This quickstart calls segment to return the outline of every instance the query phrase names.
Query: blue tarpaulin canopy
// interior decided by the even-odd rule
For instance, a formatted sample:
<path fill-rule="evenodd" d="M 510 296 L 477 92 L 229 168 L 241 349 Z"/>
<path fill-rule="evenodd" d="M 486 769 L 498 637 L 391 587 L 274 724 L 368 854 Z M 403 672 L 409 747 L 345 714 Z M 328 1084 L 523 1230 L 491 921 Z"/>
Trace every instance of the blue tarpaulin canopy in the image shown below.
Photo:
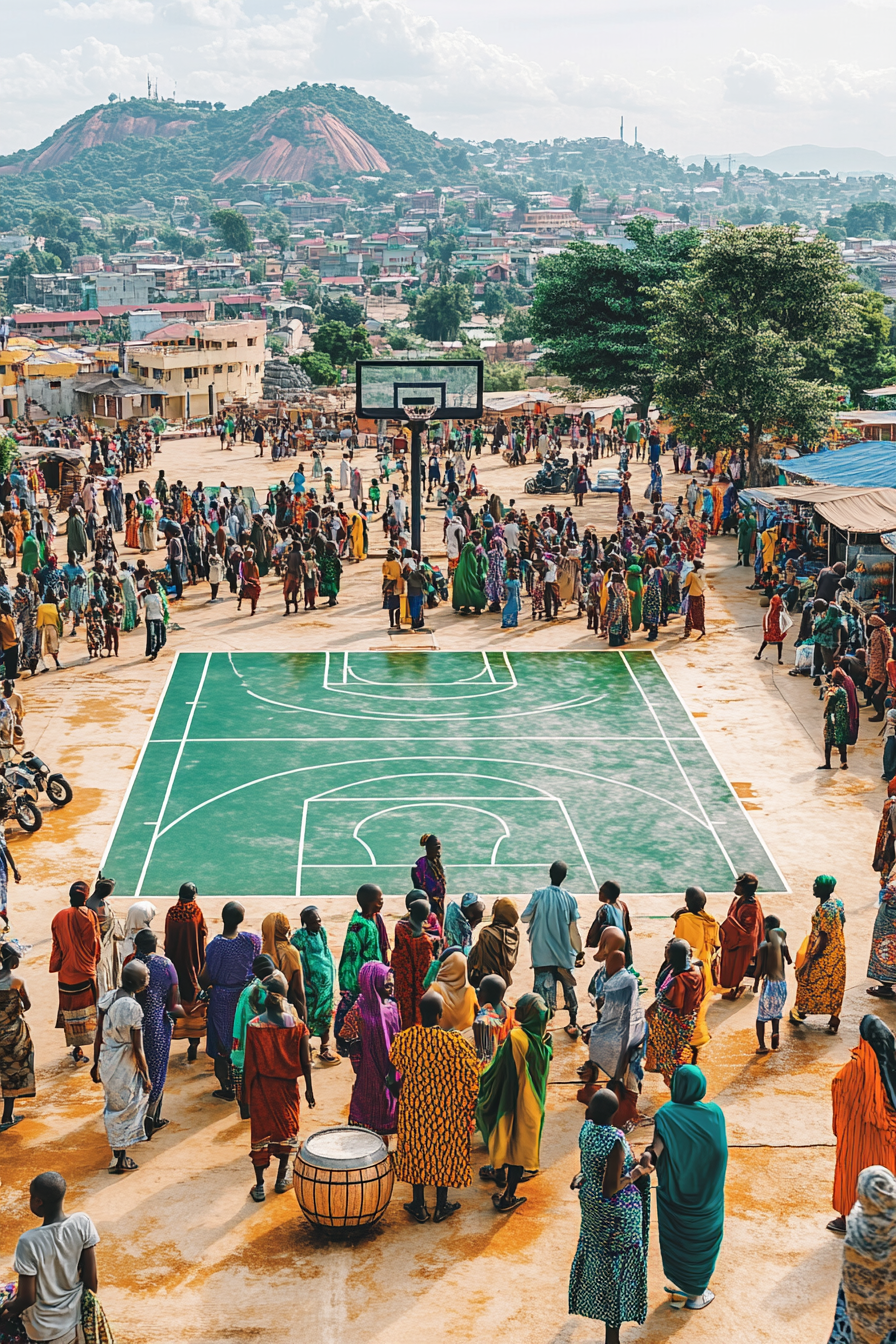
<path fill-rule="evenodd" d="M 896 442 L 866 440 L 843 449 L 808 455 L 778 464 L 787 476 L 798 476 L 821 483 L 855 487 L 896 487 Z"/>

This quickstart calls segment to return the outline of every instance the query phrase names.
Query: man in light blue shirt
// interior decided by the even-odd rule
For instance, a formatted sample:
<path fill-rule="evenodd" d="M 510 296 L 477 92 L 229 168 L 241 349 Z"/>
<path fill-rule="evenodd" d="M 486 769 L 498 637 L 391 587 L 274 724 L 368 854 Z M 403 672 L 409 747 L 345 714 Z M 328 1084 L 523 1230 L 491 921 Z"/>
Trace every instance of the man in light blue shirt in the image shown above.
<path fill-rule="evenodd" d="M 578 926 L 579 912 L 575 898 L 561 886 L 567 875 L 567 864 L 557 860 L 550 868 L 550 886 L 535 891 L 520 920 L 527 925 L 534 976 L 534 990 L 544 998 L 552 1018 L 555 1013 L 557 1001 L 557 981 L 563 986 L 565 1008 L 569 1015 L 569 1023 L 564 1029 L 571 1038 L 578 1038 L 577 1015 L 578 1006 L 573 968 L 584 964 L 584 955 Z"/>

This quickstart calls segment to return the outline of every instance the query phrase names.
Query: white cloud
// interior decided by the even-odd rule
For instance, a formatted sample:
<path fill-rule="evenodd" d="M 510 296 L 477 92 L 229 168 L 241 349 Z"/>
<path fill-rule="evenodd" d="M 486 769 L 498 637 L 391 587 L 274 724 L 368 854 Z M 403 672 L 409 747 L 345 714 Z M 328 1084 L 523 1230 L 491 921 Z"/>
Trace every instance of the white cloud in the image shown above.
<path fill-rule="evenodd" d="M 113 19 L 141 23 L 152 23 L 155 14 L 154 7 L 150 0 L 96 0 L 92 3 L 81 2 L 76 4 L 69 3 L 69 0 L 61 0 L 55 7 L 47 11 L 48 16 L 68 20 L 82 22 L 95 22 Z"/>
<path fill-rule="evenodd" d="M 741 49 L 724 72 L 726 101 L 772 108 L 784 105 L 820 108 L 836 106 L 853 111 L 859 106 L 877 102 L 881 109 L 893 107 L 896 67 L 868 70 L 853 64 L 849 65 L 831 61 L 820 67 L 806 68 L 773 55 L 756 53 Z"/>
<path fill-rule="evenodd" d="M 167 21 L 177 25 L 189 25 L 215 29 L 232 26 L 248 22 L 240 0 L 175 0 L 162 6 L 159 17 L 162 23 Z"/>

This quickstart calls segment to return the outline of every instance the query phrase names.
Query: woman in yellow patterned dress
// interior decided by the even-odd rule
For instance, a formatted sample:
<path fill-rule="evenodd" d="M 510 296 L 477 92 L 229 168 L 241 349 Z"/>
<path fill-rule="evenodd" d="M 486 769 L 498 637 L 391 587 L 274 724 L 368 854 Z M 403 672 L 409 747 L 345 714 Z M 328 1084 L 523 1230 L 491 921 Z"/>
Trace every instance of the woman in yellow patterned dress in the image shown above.
<path fill-rule="evenodd" d="M 428 1221 L 431 1216 L 425 1202 L 425 1185 L 436 1186 L 435 1222 L 440 1222 L 461 1208 L 458 1203 L 448 1203 L 448 1187 L 466 1188 L 473 1182 L 470 1160 L 471 1135 L 479 1085 L 480 1071 L 475 1049 L 459 1032 L 441 1029 L 439 1022 L 444 1004 L 440 995 L 428 991 L 419 1002 L 422 1024 L 412 1026 L 397 1035 L 388 1054 L 392 1068 L 386 1082 L 392 1091 L 397 1090 L 396 1074 L 401 1074 L 397 1126 L 397 1148 L 394 1158 L 395 1177 L 413 1186 L 413 1200 L 404 1207 L 419 1224 Z"/>
<path fill-rule="evenodd" d="M 813 892 L 819 904 L 812 918 L 812 929 L 805 959 L 796 972 L 798 984 L 796 1003 L 790 1014 L 790 1021 L 797 1026 L 809 1015 L 829 1015 L 828 1033 L 835 1036 L 840 1026 L 840 1013 L 845 992 L 846 969 L 844 928 L 845 914 L 842 901 L 832 895 L 837 882 L 833 876 L 823 875 L 814 879 Z"/>

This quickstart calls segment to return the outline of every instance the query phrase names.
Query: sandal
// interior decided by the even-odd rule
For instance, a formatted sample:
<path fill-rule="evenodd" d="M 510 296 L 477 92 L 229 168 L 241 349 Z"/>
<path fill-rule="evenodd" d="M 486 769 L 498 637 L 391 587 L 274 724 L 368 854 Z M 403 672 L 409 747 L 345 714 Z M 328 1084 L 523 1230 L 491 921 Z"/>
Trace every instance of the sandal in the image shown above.
<path fill-rule="evenodd" d="M 117 1160 L 109 1169 L 110 1174 L 124 1174 L 124 1172 L 134 1171 L 138 1169 L 138 1165 L 131 1158 L 126 1156 L 120 1163 Z"/>
<path fill-rule="evenodd" d="M 431 1216 L 426 1205 L 418 1205 L 412 1202 L 404 1204 L 404 1209 L 414 1218 L 417 1223 L 422 1224 L 428 1222 Z"/>
<path fill-rule="evenodd" d="M 833 1016 L 830 1020 L 827 1029 L 827 1034 L 834 1036 L 838 1034 L 840 1023 L 840 1017 Z"/>
<path fill-rule="evenodd" d="M 510 1212 L 515 1210 L 527 1201 L 524 1197 L 515 1196 L 508 1202 L 506 1194 L 499 1195 L 497 1193 L 492 1196 L 492 1201 L 495 1208 L 498 1212 Z"/>
<path fill-rule="evenodd" d="M 804 1017 L 797 1014 L 795 1009 L 792 1009 L 789 1015 L 789 1020 L 791 1024 L 798 1026 L 804 1025 L 805 1021 Z"/>
<path fill-rule="evenodd" d="M 892 1000 L 896 998 L 891 987 L 887 985 L 877 985 L 866 989 L 866 994 L 874 998 Z"/>
<path fill-rule="evenodd" d="M 329 1050 L 320 1052 L 318 1057 L 320 1065 L 328 1066 L 339 1065 L 341 1062 L 340 1057 Z"/>
<path fill-rule="evenodd" d="M 167 1119 L 160 1119 L 151 1121 L 153 1135 L 156 1132 L 169 1125 L 170 1121 Z"/>
<path fill-rule="evenodd" d="M 460 1210 L 461 1205 L 458 1201 L 454 1203 L 446 1203 L 442 1205 L 437 1205 L 435 1212 L 433 1222 L 440 1223 L 450 1217 L 455 1213 Z"/>
<path fill-rule="evenodd" d="M 222 1089 L 217 1089 L 211 1094 L 214 1098 L 232 1102 L 232 1101 L 236 1100 L 236 1092 L 226 1091 Z"/>
<path fill-rule="evenodd" d="M 579 1028 L 572 1024 L 567 1024 L 563 1029 L 567 1036 L 574 1040 L 579 1039 L 580 1033 Z"/>
<path fill-rule="evenodd" d="M 707 1288 L 700 1297 L 690 1297 L 685 1301 L 684 1308 L 690 1310 L 700 1310 L 711 1304 L 714 1300 L 715 1295 Z"/>
<path fill-rule="evenodd" d="M 505 1187 L 507 1179 L 506 1170 L 503 1168 L 496 1169 L 491 1165 L 486 1165 L 479 1169 L 479 1176 L 481 1180 L 493 1182 L 500 1187 Z"/>
<path fill-rule="evenodd" d="M 777 1032 L 771 1034 L 771 1047 L 772 1051 L 776 1051 L 779 1049 L 780 1041 L 780 1034 Z"/>
<path fill-rule="evenodd" d="M 17 1116 L 14 1116 L 8 1121 L 0 1123 L 0 1133 L 5 1132 L 14 1126 L 22 1122 L 25 1117 L 21 1115 Z"/>

